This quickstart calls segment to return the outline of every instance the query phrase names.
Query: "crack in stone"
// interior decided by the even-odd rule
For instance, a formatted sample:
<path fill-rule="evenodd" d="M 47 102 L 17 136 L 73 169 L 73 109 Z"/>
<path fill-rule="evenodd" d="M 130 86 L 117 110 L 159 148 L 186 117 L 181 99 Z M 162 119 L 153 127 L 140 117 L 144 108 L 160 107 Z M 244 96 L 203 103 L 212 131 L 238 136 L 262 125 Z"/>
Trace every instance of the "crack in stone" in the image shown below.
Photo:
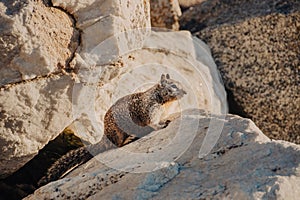
<path fill-rule="evenodd" d="M 63 69 L 60 71 L 55 72 L 45 75 L 41 76 L 37 76 L 31 79 L 22 80 L 17 82 L 11 83 L 4 85 L 0 86 L 0 91 L 3 91 L 8 90 L 13 87 L 19 85 L 40 80 L 45 79 L 46 79 L 56 76 L 68 75 L 68 76 L 72 77 L 72 73 L 69 73 Z"/>

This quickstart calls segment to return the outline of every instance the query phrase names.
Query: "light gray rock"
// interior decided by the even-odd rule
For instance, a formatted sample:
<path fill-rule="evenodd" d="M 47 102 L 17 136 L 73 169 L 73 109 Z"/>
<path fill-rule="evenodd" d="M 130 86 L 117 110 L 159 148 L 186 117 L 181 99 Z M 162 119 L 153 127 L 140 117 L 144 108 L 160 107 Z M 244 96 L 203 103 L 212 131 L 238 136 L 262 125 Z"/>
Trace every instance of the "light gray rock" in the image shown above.
<path fill-rule="evenodd" d="M 126 146 L 122 148 L 100 154 L 74 171 L 65 178 L 41 187 L 25 199 L 63 199 L 67 198 L 76 199 L 211 199 L 295 199 L 299 198 L 300 174 L 300 146 L 284 141 L 271 141 L 259 130 L 251 120 L 232 115 L 213 115 L 197 110 L 185 111 L 171 122 L 167 128 L 154 132 L 148 136 Z M 201 154 L 201 149 L 205 148 L 205 143 L 217 141 L 216 145 L 206 154 Z M 216 134 L 216 125 L 221 127 L 221 133 L 218 138 L 211 137 Z"/>

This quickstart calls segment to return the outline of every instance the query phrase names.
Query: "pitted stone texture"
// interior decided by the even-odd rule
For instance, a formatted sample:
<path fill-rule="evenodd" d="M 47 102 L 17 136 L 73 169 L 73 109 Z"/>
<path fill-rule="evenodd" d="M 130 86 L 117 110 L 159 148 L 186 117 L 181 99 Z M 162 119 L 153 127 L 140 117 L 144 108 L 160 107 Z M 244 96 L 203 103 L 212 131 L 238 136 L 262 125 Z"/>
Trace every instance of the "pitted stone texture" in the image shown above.
<path fill-rule="evenodd" d="M 299 34 L 300 24 L 296 24 L 300 19 L 300 13 L 287 16 L 279 14 L 254 19 L 244 23 L 229 27 L 228 25 L 220 28 L 203 31 L 199 36 L 211 44 L 213 51 L 216 56 L 216 60 L 227 88 L 232 91 L 235 101 L 242 107 L 244 112 L 252 119 L 253 119 L 262 130 L 273 135 L 267 135 L 272 138 L 286 140 L 300 144 L 300 116 L 298 112 L 300 109 L 300 95 L 299 91 L 300 79 L 300 51 Z M 235 37 L 239 39 L 228 39 Z M 224 45 L 222 49 L 220 43 Z"/>
<path fill-rule="evenodd" d="M 151 23 L 152 27 L 173 30 L 179 30 L 179 17 L 182 15 L 181 10 L 179 5 L 178 0 L 150 0 L 151 12 Z"/>
<path fill-rule="evenodd" d="M 62 68 L 67 68 L 73 52 L 76 51 L 78 34 L 74 28 L 71 18 L 65 13 L 58 9 L 47 7 L 40 1 L 35 1 L 28 0 L 24 1 L 4 1 L 0 2 L 0 21 L 1 25 L 0 34 L 0 54 L 2 58 L 0 61 L 0 86 L 34 78 L 38 76 L 44 76 L 61 71 Z"/>
<path fill-rule="evenodd" d="M 298 112 L 300 109 L 300 95 L 299 91 L 300 79 L 300 42 L 299 38 L 300 22 L 300 2 L 296 0 L 290 1 L 284 1 L 276 0 L 271 4 L 267 1 L 231 1 L 226 3 L 222 1 L 213 0 L 206 2 L 183 14 L 182 23 L 183 27 L 193 31 L 200 38 L 207 42 L 211 49 L 227 89 L 233 93 L 230 95 L 241 109 L 235 113 L 250 117 L 270 138 L 287 140 L 296 143 L 300 143 L 300 116 Z"/>
<path fill-rule="evenodd" d="M 25 199 L 109 199 L 287 199 L 296 200 L 300 194 L 300 146 L 284 141 L 272 141 L 259 130 L 251 120 L 232 115 L 223 116 L 206 114 L 202 111 L 191 110 L 182 112 L 181 118 L 176 118 L 167 128 L 154 132 L 147 137 L 132 143 L 122 148 L 102 153 L 78 168 L 65 178 L 48 184 L 36 190 L 34 194 L 29 196 Z M 219 135 L 216 139 L 216 144 L 207 155 L 199 157 L 199 151 L 205 143 L 212 140 L 204 140 L 209 135 Z M 211 126 L 212 121 L 218 126 L 223 126 L 219 133 L 215 132 L 216 128 Z M 121 171 L 116 169 L 120 167 Z"/>

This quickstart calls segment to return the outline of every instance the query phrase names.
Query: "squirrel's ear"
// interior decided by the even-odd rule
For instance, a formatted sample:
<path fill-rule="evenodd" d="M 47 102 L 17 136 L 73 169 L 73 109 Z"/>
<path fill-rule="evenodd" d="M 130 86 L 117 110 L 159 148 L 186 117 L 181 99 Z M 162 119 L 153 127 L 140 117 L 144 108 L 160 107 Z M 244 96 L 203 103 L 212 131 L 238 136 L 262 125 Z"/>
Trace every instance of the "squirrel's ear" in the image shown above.
<path fill-rule="evenodd" d="M 170 75 L 168 74 L 166 74 L 166 78 L 169 79 L 170 79 Z"/>
<path fill-rule="evenodd" d="M 165 74 L 162 74 L 161 77 L 161 82 L 160 80 L 161 85 L 164 85 L 166 81 L 166 77 Z"/>

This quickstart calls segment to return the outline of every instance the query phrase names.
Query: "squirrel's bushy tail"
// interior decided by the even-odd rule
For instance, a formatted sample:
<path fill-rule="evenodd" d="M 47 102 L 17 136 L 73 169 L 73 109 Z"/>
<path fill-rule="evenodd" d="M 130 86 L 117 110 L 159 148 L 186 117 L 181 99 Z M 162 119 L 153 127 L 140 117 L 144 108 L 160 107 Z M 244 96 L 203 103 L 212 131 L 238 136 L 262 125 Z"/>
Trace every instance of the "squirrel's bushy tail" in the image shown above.
<path fill-rule="evenodd" d="M 90 145 L 81 147 L 77 149 L 71 151 L 64 155 L 59 159 L 47 170 L 47 174 L 41 178 L 38 182 L 38 186 L 40 187 L 52 181 L 58 180 L 58 179 L 63 177 L 70 172 L 76 167 L 87 162 L 88 161 L 96 155 L 100 153 L 116 147 L 113 143 L 112 143 L 105 137 L 103 137 L 101 141 L 95 144 Z"/>

